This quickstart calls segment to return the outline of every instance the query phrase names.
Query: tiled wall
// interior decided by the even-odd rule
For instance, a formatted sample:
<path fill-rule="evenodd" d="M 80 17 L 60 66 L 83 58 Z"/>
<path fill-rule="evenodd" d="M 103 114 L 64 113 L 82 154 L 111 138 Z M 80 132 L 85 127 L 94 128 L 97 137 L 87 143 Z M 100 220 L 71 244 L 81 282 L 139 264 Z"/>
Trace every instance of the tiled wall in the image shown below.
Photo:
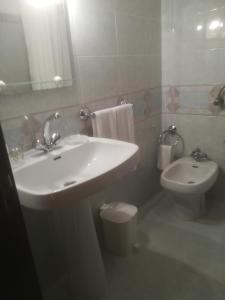
<path fill-rule="evenodd" d="M 193 0 L 188 1 L 180 0 L 162 0 L 162 40 L 163 62 L 163 85 L 189 85 L 193 86 L 200 85 L 211 85 L 225 83 L 225 74 L 223 66 L 225 57 L 225 5 L 224 1 L 218 0 L 201 0 L 197 1 Z"/>
<path fill-rule="evenodd" d="M 162 82 L 163 88 L 162 125 L 165 129 L 171 122 L 175 122 L 185 141 L 185 154 L 189 154 L 196 146 L 200 146 L 203 150 L 207 152 L 211 158 L 218 162 L 221 168 L 221 179 L 225 168 L 225 147 L 224 143 L 225 137 L 224 131 L 225 125 L 225 112 L 216 107 L 213 103 L 221 87 L 225 82 L 225 2 L 220 0 L 204 0 L 198 1 L 192 0 L 188 1 L 180 0 L 162 0 Z"/>
<path fill-rule="evenodd" d="M 137 142 L 141 148 L 141 162 L 137 172 L 138 180 L 136 180 L 136 200 L 133 193 L 127 192 L 127 196 L 116 197 L 129 202 L 129 197 L 132 196 L 131 202 L 138 204 L 149 198 L 152 192 L 157 190 L 156 179 L 158 175 L 156 168 L 157 146 L 157 140 L 160 130 L 161 94 L 160 88 L 161 84 L 161 14 L 160 1 L 156 0 L 117 0 L 74 0 L 68 2 L 71 34 L 75 71 L 74 86 L 60 89 L 20 93 L 8 90 L 8 95 L 0 95 L 0 118 L 9 148 L 21 144 L 27 149 L 34 146 L 35 141 L 41 134 L 41 127 L 45 118 L 52 112 L 58 111 L 64 116 L 54 124 L 63 136 L 76 133 L 92 134 L 90 123 L 80 121 L 78 114 L 81 105 L 86 104 L 93 110 L 109 107 L 116 105 L 119 97 L 123 96 L 134 104 L 135 126 Z M 128 184 L 127 189 L 133 184 Z"/>

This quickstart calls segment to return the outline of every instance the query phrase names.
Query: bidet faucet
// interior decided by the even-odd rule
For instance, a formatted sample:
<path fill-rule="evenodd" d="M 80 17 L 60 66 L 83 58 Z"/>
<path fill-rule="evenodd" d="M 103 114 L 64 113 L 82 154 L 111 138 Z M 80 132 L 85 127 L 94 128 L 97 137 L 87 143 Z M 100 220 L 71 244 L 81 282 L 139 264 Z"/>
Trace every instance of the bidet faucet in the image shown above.
<path fill-rule="evenodd" d="M 225 84 L 220 90 L 218 96 L 217 95 L 215 102 L 214 100 L 214 105 L 219 106 L 220 106 L 222 110 L 224 108 L 225 98 Z"/>
<path fill-rule="evenodd" d="M 199 162 L 205 161 L 209 161 L 210 160 L 207 154 L 203 152 L 202 152 L 200 148 L 197 148 L 192 151 L 190 156 L 196 161 Z"/>
<path fill-rule="evenodd" d="M 60 135 L 58 132 L 53 132 L 55 133 L 50 134 L 50 127 L 51 121 L 56 120 L 54 119 L 58 119 L 62 116 L 57 112 L 55 113 L 50 115 L 45 121 L 43 127 L 43 145 L 38 139 L 36 142 L 36 149 L 39 150 L 46 152 L 48 152 L 52 150 L 61 136 Z"/>

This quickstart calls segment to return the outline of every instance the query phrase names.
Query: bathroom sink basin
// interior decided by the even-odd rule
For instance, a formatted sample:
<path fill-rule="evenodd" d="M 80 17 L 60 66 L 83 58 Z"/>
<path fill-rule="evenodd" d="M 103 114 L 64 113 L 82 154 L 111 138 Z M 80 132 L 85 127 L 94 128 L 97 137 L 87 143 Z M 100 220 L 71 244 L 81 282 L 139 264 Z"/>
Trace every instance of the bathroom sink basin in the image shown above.
<path fill-rule="evenodd" d="M 137 145 L 115 140 L 96 138 L 88 138 L 88 141 L 79 145 L 65 145 L 47 154 L 40 154 L 35 150 L 30 154 L 25 156 L 25 161 L 23 165 L 14 169 L 14 175 L 20 201 L 23 206 L 35 209 L 48 209 L 68 206 L 102 189 L 116 177 L 121 176 L 135 169 L 138 162 L 138 147 Z"/>
<path fill-rule="evenodd" d="M 197 162 L 190 157 L 184 157 L 174 162 L 165 169 L 161 175 L 161 184 L 164 188 L 173 192 L 185 194 L 200 194 L 204 193 L 211 188 L 216 181 L 218 176 L 218 166 L 214 161 L 209 161 Z"/>

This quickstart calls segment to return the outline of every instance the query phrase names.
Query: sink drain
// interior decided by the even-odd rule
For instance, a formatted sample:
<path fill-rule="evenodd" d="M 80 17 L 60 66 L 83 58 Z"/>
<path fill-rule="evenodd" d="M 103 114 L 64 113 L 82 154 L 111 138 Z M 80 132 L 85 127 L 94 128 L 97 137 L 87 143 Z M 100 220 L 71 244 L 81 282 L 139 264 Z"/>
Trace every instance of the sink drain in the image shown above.
<path fill-rule="evenodd" d="M 69 181 L 64 183 L 64 187 L 66 187 L 76 183 L 75 179 L 74 181 Z"/>
<path fill-rule="evenodd" d="M 192 165 L 192 168 L 200 168 L 196 165 Z"/>
<path fill-rule="evenodd" d="M 194 184 L 196 182 L 192 181 L 188 181 L 188 184 Z"/>

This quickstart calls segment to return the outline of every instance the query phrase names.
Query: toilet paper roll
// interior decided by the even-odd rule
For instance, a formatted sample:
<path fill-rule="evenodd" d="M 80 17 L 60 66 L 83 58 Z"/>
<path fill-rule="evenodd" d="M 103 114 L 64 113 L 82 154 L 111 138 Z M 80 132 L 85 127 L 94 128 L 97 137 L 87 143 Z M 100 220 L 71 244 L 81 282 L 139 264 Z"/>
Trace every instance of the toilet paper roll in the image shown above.
<path fill-rule="evenodd" d="M 160 145 L 159 149 L 158 160 L 158 169 L 163 170 L 170 164 L 171 164 L 174 158 L 174 147 L 169 145 Z"/>

